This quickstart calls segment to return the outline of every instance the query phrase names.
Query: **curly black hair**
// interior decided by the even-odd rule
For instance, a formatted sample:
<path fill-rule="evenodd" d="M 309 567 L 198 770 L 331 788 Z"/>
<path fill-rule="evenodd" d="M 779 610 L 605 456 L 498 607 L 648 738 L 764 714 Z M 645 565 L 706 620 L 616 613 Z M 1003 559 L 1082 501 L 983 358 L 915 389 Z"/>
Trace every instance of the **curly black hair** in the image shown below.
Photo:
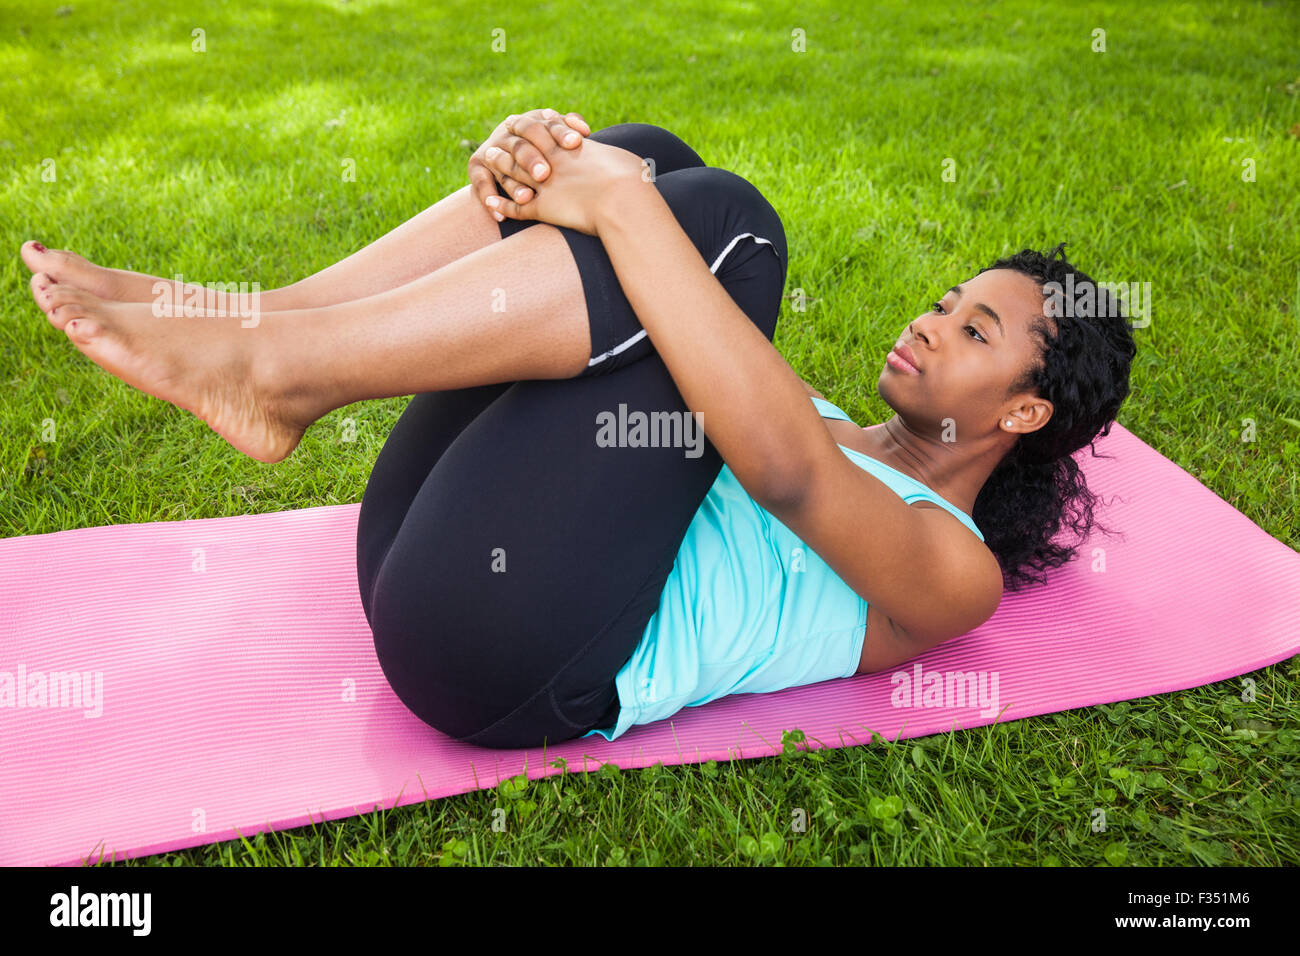
<path fill-rule="evenodd" d="M 1072 454 L 1086 446 L 1098 457 L 1092 442 L 1107 435 L 1130 389 L 1129 374 L 1136 347 L 1123 304 L 1108 285 L 1096 283 L 1066 260 L 1063 241 L 1047 255 L 1027 248 L 980 270 L 1008 269 L 1024 273 L 1043 287 L 1044 311 L 1031 325 L 1031 333 L 1043 343 L 1041 358 L 1010 385 L 1006 396 L 1027 391 L 1053 403 L 1054 412 L 1045 426 L 1020 436 L 991 474 L 976 497 L 972 517 L 1002 567 L 1004 588 L 1013 592 L 1028 584 L 1046 584 L 1046 569 L 1064 565 L 1099 525 L 1094 516 L 1097 500 Z M 1061 297 L 1071 289 L 1090 289 L 1093 297 L 1073 304 Z M 1065 544 L 1052 540 L 1066 526 L 1078 540 Z"/>

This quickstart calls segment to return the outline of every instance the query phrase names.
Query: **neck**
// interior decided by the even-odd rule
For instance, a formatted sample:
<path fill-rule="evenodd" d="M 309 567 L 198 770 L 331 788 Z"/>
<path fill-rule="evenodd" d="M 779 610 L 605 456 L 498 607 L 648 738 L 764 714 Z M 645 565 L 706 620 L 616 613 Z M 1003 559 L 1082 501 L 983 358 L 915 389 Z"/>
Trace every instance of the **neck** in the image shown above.
<path fill-rule="evenodd" d="M 870 456 L 916 479 L 968 515 L 972 515 L 975 500 L 989 476 L 1011 446 L 1011 442 L 999 434 L 973 444 L 938 441 L 914 431 L 896 415 L 886 422 L 863 429 L 863 436 Z"/>

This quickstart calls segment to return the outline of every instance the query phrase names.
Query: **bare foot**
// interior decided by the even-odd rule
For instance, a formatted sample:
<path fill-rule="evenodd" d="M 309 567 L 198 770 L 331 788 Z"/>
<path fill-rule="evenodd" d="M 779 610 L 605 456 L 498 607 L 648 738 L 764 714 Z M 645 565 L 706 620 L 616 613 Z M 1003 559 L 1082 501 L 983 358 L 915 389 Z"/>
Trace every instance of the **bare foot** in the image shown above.
<path fill-rule="evenodd" d="M 113 302 L 63 281 L 52 283 L 47 273 L 37 272 L 31 282 L 34 299 L 53 325 L 92 361 L 132 386 L 194 413 L 236 449 L 264 463 L 280 462 L 294 450 L 307 427 L 322 413 L 281 399 L 277 373 L 268 360 L 274 357 L 273 339 L 253 334 L 263 330 L 241 327 L 239 317 L 156 316 L 150 303 Z"/>

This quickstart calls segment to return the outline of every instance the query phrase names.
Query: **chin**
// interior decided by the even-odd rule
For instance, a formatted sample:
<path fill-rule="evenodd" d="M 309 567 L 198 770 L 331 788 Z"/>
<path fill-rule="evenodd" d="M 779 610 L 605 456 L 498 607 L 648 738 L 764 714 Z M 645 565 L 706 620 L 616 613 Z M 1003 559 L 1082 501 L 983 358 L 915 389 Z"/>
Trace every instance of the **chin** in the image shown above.
<path fill-rule="evenodd" d="M 891 375 L 897 374 L 886 368 L 881 374 L 876 384 L 876 391 L 878 395 L 890 408 L 896 412 L 899 410 L 892 392 L 892 382 L 890 381 Z"/>
<path fill-rule="evenodd" d="M 900 397 L 894 394 L 894 383 L 888 379 L 895 373 L 887 369 L 877 383 L 876 392 L 891 411 L 882 421 L 887 420 L 892 417 L 899 417 L 921 421 L 928 417 L 924 406 L 907 401 L 908 396 Z"/>

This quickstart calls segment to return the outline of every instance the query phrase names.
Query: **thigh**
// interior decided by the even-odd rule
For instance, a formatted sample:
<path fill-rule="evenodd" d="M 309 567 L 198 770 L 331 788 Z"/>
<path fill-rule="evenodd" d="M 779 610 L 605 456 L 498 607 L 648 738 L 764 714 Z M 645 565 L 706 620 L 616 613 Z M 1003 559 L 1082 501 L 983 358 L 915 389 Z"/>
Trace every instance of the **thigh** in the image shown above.
<path fill-rule="evenodd" d="M 478 387 L 419 394 L 412 397 L 388 436 L 373 466 L 364 492 L 357 523 L 357 566 L 359 590 L 364 613 L 372 625 L 372 600 L 374 585 L 380 568 L 413 500 L 440 457 L 471 421 L 510 387 L 511 382 Z"/>
<path fill-rule="evenodd" d="M 395 692 L 418 717 L 452 737 L 489 746 L 527 746 L 574 737 L 598 724 L 614 700 L 613 677 L 632 653 L 657 602 L 685 532 L 721 468 L 722 459 L 690 415 L 665 364 L 647 343 L 645 356 L 611 371 L 569 379 L 514 383 L 472 420 L 440 458 L 417 492 L 376 579 L 371 614 L 378 658 Z M 785 275 L 785 240 L 779 219 L 753 187 L 725 169 L 691 168 L 662 175 L 657 181 L 676 217 L 729 294 L 770 341 L 774 335 Z M 643 448 L 602 442 L 602 425 L 625 423 L 636 413 L 680 426 L 676 443 Z M 619 288 L 611 267 L 606 258 L 586 264 L 608 287 Z M 616 301 L 588 301 L 593 315 L 618 307 Z M 579 246 L 580 254 L 603 257 L 603 251 Z"/>
<path fill-rule="evenodd" d="M 542 694 L 566 668 L 582 667 L 596 684 L 608 685 L 640 638 L 632 618 L 648 622 L 673 556 L 696 509 L 721 469 L 721 457 L 698 429 L 694 447 L 604 447 L 601 420 L 625 411 L 688 413 L 663 363 L 655 355 L 615 375 L 517 383 L 473 420 L 441 458 L 415 497 L 376 580 L 371 611 L 377 656 L 394 691 L 419 718 L 458 740 L 478 734 Z"/>
<path fill-rule="evenodd" d="M 787 271 L 787 246 L 783 225 L 777 212 L 755 186 L 731 171 L 715 167 L 690 167 L 658 175 L 655 185 L 700 256 L 737 305 L 772 339 Z M 653 353 L 649 337 L 619 284 L 606 251 L 597 237 L 576 233 L 571 245 L 583 276 L 591 276 L 587 299 L 593 354 L 581 376 L 608 375 Z"/>
<path fill-rule="evenodd" d="M 598 238 L 568 229 L 563 229 L 564 236 L 578 265 L 591 323 L 592 357 L 582 375 L 605 374 L 649 354 L 648 344 L 641 344 L 644 335 L 621 291 Z M 632 122 L 613 125 L 593 132 L 590 139 L 627 150 L 646 160 L 658 180 L 659 175 L 706 166 L 699 154 L 674 133 L 653 124 Z M 506 219 L 497 225 L 503 238 L 540 223 L 536 222 Z M 497 184 L 497 193 L 505 198 L 506 192 Z M 591 307 L 604 305 L 603 310 L 593 313 Z"/>
<path fill-rule="evenodd" d="M 655 185 L 711 270 L 736 301 L 757 322 L 774 323 L 781 293 L 768 315 L 757 315 L 773 278 L 777 278 L 783 289 L 789 261 L 786 239 L 780 216 L 758 189 L 740 175 L 718 167 L 688 166 L 657 175 Z M 580 377 L 608 374 L 647 357 L 654 348 L 622 289 L 599 237 L 561 228 L 580 273 L 589 319 L 592 354 Z M 514 225 L 510 232 L 538 223 L 507 220 L 500 226 Z"/>

